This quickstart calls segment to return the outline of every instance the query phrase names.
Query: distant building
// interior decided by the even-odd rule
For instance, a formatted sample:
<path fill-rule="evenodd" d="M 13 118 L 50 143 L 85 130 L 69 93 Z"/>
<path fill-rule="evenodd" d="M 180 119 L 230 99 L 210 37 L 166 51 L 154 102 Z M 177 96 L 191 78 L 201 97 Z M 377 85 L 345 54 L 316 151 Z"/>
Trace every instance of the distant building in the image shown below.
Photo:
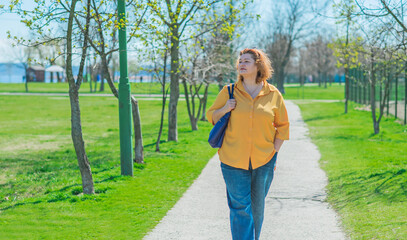
<path fill-rule="evenodd" d="M 45 68 L 41 66 L 32 66 L 27 69 L 27 75 L 28 77 L 27 82 L 44 82 L 45 80 Z"/>

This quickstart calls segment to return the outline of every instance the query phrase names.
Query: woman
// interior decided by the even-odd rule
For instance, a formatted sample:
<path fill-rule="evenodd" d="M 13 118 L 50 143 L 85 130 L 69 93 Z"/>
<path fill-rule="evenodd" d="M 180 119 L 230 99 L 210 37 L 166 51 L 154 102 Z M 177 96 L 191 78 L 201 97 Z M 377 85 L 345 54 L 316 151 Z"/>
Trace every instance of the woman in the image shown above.
<path fill-rule="evenodd" d="M 221 162 L 221 170 L 226 184 L 228 204 L 230 209 L 230 220 L 232 236 L 234 240 L 240 239 L 245 240 L 259 239 L 264 215 L 264 205 L 266 196 L 273 178 L 277 155 L 284 141 L 289 139 L 289 122 L 283 98 L 280 92 L 272 85 L 267 83 L 273 72 L 270 61 L 264 52 L 257 49 L 244 49 L 240 53 L 236 66 L 238 71 L 238 79 L 234 89 L 234 99 L 229 99 L 227 85 L 223 88 L 207 113 L 208 120 L 214 124 L 226 113 L 231 111 L 231 116 L 225 134 L 222 146 L 218 151 Z"/>

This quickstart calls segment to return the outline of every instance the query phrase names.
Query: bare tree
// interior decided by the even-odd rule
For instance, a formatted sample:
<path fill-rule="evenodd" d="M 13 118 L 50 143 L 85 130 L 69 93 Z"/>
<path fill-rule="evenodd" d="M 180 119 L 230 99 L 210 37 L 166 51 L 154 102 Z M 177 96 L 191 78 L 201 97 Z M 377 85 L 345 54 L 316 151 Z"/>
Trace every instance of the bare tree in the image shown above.
<path fill-rule="evenodd" d="M 324 87 L 327 88 L 327 79 L 329 74 L 333 72 L 335 60 L 333 54 L 333 50 L 328 47 L 329 41 L 320 35 L 318 35 L 314 40 L 306 44 L 308 55 L 308 64 L 312 66 L 317 75 L 318 83 L 319 86 L 322 86 L 322 79 L 324 82 Z"/>
<path fill-rule="evenodd" d="M 307 10 L 307 6 L 305 2 L 300 0 L 288 0 L 284 6 L 281 11 L 274 11 L 274 15 L 273 22 L 269 24 L 266 37 L 262 39 L 262 44 L 260 44 L 268 54 L 272 61 L 273 69 L 274 69 L 273 80 L 276 83 L 277 87 L 281 93 L 285 93 L 284 86 L 284 82 L 286 75 L 286 68 L 294 51 L 295 44 L 306 37 L 306 33 L 311 34 L 310 28 L 315 26 L 316 19 L 318 18 Z"/>
<path fill-rule="evenodd" d="M 168 95 L 169 88 L 167 86 L 168 67 L 169 49 L 169 40 L 170 40 L 168 35 L 163 35 L 161 39 L 158 40 L 158 45 L 156 47 L 152 41 L 152 50 L 150 51 L 150 55 L 149 60 L 150 58 L 154 65 L 153 71 L 156 79 L 160 82 L 161 86 L 162 98 L 162 104 L 159 130 L 156 143 L 156 152 L 160 152 L 160 143 L 163 129 L 164 117 L 166 102 Z"/>
<path fill-rule="evenodd" d="M 13 54 L 11 55 L 14 55 L 13 58 L 15 62 L 17 62 L 19 67 L 24 69 L 24 73 L 25 91 L 27 92 L 29 91 L 28 86 L 29 77 L 28 74 L 28 69 L 30 66 L 35 54 L 35 49 L 32 47 L 21 46 L 19 47 L 14 47 Z"/>
<path fill-rule="evenodd" d="M 407 31 L 407 26 L 404 20 L 404 11 L 407 3 L 404 1 L 397 2 L 399 1 L 383 0 L 377 0 L 376 6 L 372 6 L 368 7 L 364 0 L 355 0 L 355 2 L 358 6 L 361 12 L 361 14 L 365 15 L 369 17 L 385 19 L 385 18 L 389 18 L 399 26 L 399 29 L 393 29 L 398 33 L 404 35 Z M 382 20 L 385 21 L 387 20 Z"/>

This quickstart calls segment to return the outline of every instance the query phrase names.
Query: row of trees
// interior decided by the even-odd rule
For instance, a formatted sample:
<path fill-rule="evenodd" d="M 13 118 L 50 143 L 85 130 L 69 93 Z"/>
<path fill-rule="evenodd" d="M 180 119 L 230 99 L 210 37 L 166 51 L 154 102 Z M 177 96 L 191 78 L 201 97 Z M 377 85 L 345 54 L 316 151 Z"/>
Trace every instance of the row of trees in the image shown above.
<path fill-rule="evenodd" d="M 407 60 L 405 35 L 407 32 L 407 28 L 404 19 L 405 7 L 406 3 L 402 1 L 379 0 L 368 3 L 358 0 L 341 0 L 335 6 L 338 13 L 338 25 L 343 27 L 343 34 L 338 36 L 332 47 L 337 58 L 338 62 L 338 66 L 343 67 L 345 71 L 346 82 L 345 97 L 346 95 L 345 109 L 345 113 L 347 113 L 349 94 L 349 78 L 351 70 L 357 68 L 363 73 L 362 76 L 352 79 L 362 85 L 368 80 L 370 88 L 370 102 L 374 134 L 378 134 L 380 130 L 380 122 L 383 116 L 384 103 L 388 101 L 390 82 L 394 79 L 387 74 L 391 72 L 398 77 L 404 70 L 405 64 Z M 376 89 L 378 85 L 382 86 L 379 101 L 379 113 L 376 112 Z M 383 70 L 387 73 L 383 74 Z"/>
<path fill-rule="evenodd" d="M 87 158 L 82 135 L 78 91 L 81 86 L 87 62 L 99 62 L 97 67 L 106 80 L 111 91 L 118 98 L 118 93 L 109 66 L 118 66 L 114 62 L 118 49 L 117 30 L 126 25 L 128 29 L 128 47 L 130 55 L 137 54 L 137 66 L 147 65 L 162 85 L 162 104 L 161 123 L 157 138 L 156 151 L 158 151 L 163 129 L 164 113 L 168 97 L 168 141 L 177 141 L 177 109 L 180 83 L 184 90 L 187 108 L 192 130 L 198 130 L 198 120 L 205 120 L 206 103 L 209 84 L 215 80 L 221 87 L 235 77 L 235 61 L 238 50 L 247 46 L 247 41 L 238 39 L 239 33 L 250 36 L 250 26 L 242 26 L 242 22 L 259 22 L 245 10 L 248 3 L 244 0 L 184 1 L 154 1 L 150 0 L 126 2 L 128 11 L 125 21 L 118 21 L 116 2 L 91 0 L 70 2 L 38 0 L 34 9 L 28 10 L 24 9 L 22 2 L 13 0 L 6 10 L 18 13 L 24 22 L 35 34 L 35 38 L 27 39 L 10 36 L 18 44 L 31 47 L 58 45 L 57 55 L 50 58 L 65 60 L 71 105 L 72 137 L 83 181 L 84 194 L 93 194 L 93 181 L 89 162 Z M 404 29 L 397 20 L 391 29 L 386 21 L 394 23 L 390 18 L 394 18 L 390 10 L 403 8 L 403 5 L 383 8 L 389 15 L 361 14 L 367 11 L 357 1 L 345 0 L 335 6 L 339 14 L 336 18 L 343 19 L 337 23 L 347 29 L 333 40 L 314 29 L 323 21 L 303 0 L 288 0 L 284 3 L 275 3 L 279 9 L 265 33 L 258 31 L 262 36 L 258 45 L 266 51 L 272 60 L 275 72 L 272 80 L 284 94 L 284 82 L 288 74 L 296 73 L 303 85 L 305 76 L 314 75 L 320 86 L 327 86 L 327 79 L 331 78 L 338 70 L 335 65 L 344 69 L 348 85 L 349 68 L 363 64 L 370 82 L 375 83 L 375 67 L 378 63 L 387 64 L 405 60 Z M 133 113 L 135 162 L 142 163 L 144 158 L 139 105 L 133 96 L 131 100 Z M 72 69 L 73 61 L 80 64 L 78 77 L 74 78 Z M 372 111 L 375 122 L 375 132 L 381 117 L 375 118 L 375 101 L 372 101 Z M 359 18 L 364 19 L 370 24 L 358 25 Z M 347 101 L 349 94 L 346 89 L 345 113 L 347 111 Z M 381 20 L 375 22 L 371 18 Z"/>
<path fill-rule="evenodd" d="M 209 81 L 204 83 L 196 80 L 204 75 L 206 80 L 213 76 L 220 76 L 231 66 L 218 65 L 216 57 L 224 53 L 232 55 L 233 51 L 230 45 L 235 34 L 236 20 L 242 16 L 241 11 L 248 2 L 231 0 L 215 1 L 168 1 L 126 1 L 127 6 L 130 10 L 124 21 L 119 21 L 117 14 L 117 3 L 113 1 L 97 1 L 93 0 L 81 1 L 74 0 L 70 2 L 38 0 L 34 9 L 24 9 L 23 1 L 10 1 L 7 10 L 19 14 L 22 20 L 36 36 L 30 39 L 19 38 L 11 36 L 17 44 L 32 47 L 55 44 L 60 46 L 62 50 L 58 52 L 58 56 L 62 56 L 65 60 L 71 107 L 72 138 L 75 149 L 82 178 L 83 192 L 87 194 L 94 194 L 94 189 L 91 168 L 87 157 L 82 133 L 80 107 L 78 93 L 82 83 L 87 60 L 90 52 L 96 53 L 101 63 L 100 67 L 113 94 L 118 98 L 118 92 L 109 73 L 108 67 L 113 58 L 113 54 L 118 51 L 116 34 L 117 30 L 124 26 L 129 29 L 128 40 L 129 49 L 143 57 L 145 62 L 155 64 L 157 74 L 163 85 L 163 105 L 162 122 L 164 113 L 166 94 L 169 92 L 170 98 L 169 104 L 168 141 L 177 141 L 177 106 L 179 95 L 179 83 L 182 82 L 186 95 L 192 128 L 197 130 L 197 120 L 205 110 L 206 96 L 202 97 L 198 92 L 204 84 L 207 92 Z M 133 121 L 135 134 L 135 162 L 142 163 L 144 158 L 140 117 L 137 100 L 132 97 Z M 73 60 L 79 65 L 79 72 L 76 79 L 73 74 Z M 166 86 L 166 79 L 169 74 L 170 84 L 169 90 Z M 163 124 L 161 123 L 160 134 L 160 139 Z M 157 151 L 159 148 L 159 138 L 157 144 Z M 0 8 L 5 9 L 3 4 Z"/>

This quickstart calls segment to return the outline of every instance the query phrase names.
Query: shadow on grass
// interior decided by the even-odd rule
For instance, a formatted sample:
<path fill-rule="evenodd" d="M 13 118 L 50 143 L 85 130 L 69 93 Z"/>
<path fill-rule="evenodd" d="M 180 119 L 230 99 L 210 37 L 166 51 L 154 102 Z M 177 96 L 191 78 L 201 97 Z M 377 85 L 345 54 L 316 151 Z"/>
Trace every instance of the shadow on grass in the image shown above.
<path fill-rule="evenodd" d="M 394 171 L 387 171 L 383 173 L 379 174 L 372 174 L 372 177 L 375 177 L 380 176 L 382 180 L 383 179 L 386 178 L 380 185 L 375 188 L 375 193 L 382 195 L 389 195 L 388 199 L 396 199 L 398 194 L 403 195 L 406 197 L 405 201 L 407 201 L 407 191 L 406 187 L 407 183 L 406 181 L 401 181 L 400 184 L 400 188 L 397 189 L 393 191 L 390 191 L 393 193 L 389 194 L 388 191 L 392 184 L 391 181 L 397 181 L 397 178 L 407 172 L 406 169 L 400 169 L 400 170 L 394 173 Z"/>
<path fill-rule="evenodd" d="M 348 171 L 330 180 L 333 184 L 332 191 L 340 191 L 343 198 L 339 200 L 340 204 L 346 204 L 355 202 L 361 199 L 368 199 L 368 202 L 382 201 L 390 203 L 395 202 L 403 202 L 407 201 L 407 170 L 403 168 L 404 169 L 398 169 L 375 172 L 371 170 L 357 171 Z"/>
<path fill-rule="evenodd" d="M 75 202 L 79 201 L 92 200 L 99 201 L 106 196 L 106 192 L 112 188 L 108 187 L 95 187 L 95 194 L 91 195 L 86 195 L 78 196 L 83 193 L 81 184 L 72 184 L 74 185 L 67 186 L 57 190 L 46 193 L 44 196 L 40 197 L 35 200 L 31 202 L 25 201 L 14 204 L 1 208 L 0 207 L 0 211 L 3 211 L 16 208 L 16 207 L 21 206 L 32 204 L 33 205 L 41 203 L 52 203 L 66 201 Z M 111 176 L 107 178 L 99 181 L 94 181 L 95 184 L 112 181 L 116 182 L 118 178 L 119 179 L 124 177 L 122 176 Z M 70 193 L 66 191 L 69 190 L 72 189 Z"/>
<path fill-rule="evenodd" d="M 78 182 L 78 178 L 79 168 L 76 162 L 76 156 L 74 151 L 65 151 L 45 152 L 41 151 L 28 155 L 19 156 L 15 158 L 0 158 L 0 165 L 9 163 L 13 163 L 7 165 L 9 173 L 15 175 L 14 179 L 10 179 L 5 184 L 1 184 L 0 195 L 9 196 L 15 196 L 18 200 L 13 203 L 9 201 L 0 201 L 0 211 L 4 211 L 28 204 L 48 203 L 55 202 L 68 201 L 73 202 L 89 200 L 94 200 L 98 201 L 105 197 L 105 193 L 112 188 L 105 186 L 112 182 L 116 182 L 127 178 L 118 174 L 114 171 L 120 166 L 116 163 L 118 157 L 111 156 L 115 153 L 100 150 L 89 153 L 92 157 L 92 166 L 96 169 L 92 174 L 99 180 L 94 180 L 95 188 L 95 195 L 81 195 L 83 192 L 81 183 L 67 185 L 66 182 Z M 135 169 L 141 170 L 145 167 L 135 164 Z M 57 188 L 57 190 L 48 190 L 44 192 L 45 188 L 53 189 Z M 101 174 L 98 179 L 98 174 Z"/>
<path fill-rule="evenodd" d="M 343 114 L 336 114 L 332 115 L 323 115 L 317 116 L 310 118 L 304 118 L 304 121 L 307 122 L 322 120 L 324 120 L 336 118 L 345 115 Z"/>
<path fill-rule="evenodd" d="M 40 200 L 36 200 L 38 201 L 30 202 L 17 203 L 13 205 L 12 205 L 2 208 L 0 208 L 0 211 L 3 211 L 11 209 L 16 207 L 30 204 L 34 205 L 40 203 L 44 202 Z"/>
<path fill-rule="evenodd" d="M 154 143 L 144 145 L 144 147 L 151 147 L 156 145 L 156 142 L 152 142 Z M 168 141 L 163 140 L 160 140 L 160 144 L 167 142 Z"/>

